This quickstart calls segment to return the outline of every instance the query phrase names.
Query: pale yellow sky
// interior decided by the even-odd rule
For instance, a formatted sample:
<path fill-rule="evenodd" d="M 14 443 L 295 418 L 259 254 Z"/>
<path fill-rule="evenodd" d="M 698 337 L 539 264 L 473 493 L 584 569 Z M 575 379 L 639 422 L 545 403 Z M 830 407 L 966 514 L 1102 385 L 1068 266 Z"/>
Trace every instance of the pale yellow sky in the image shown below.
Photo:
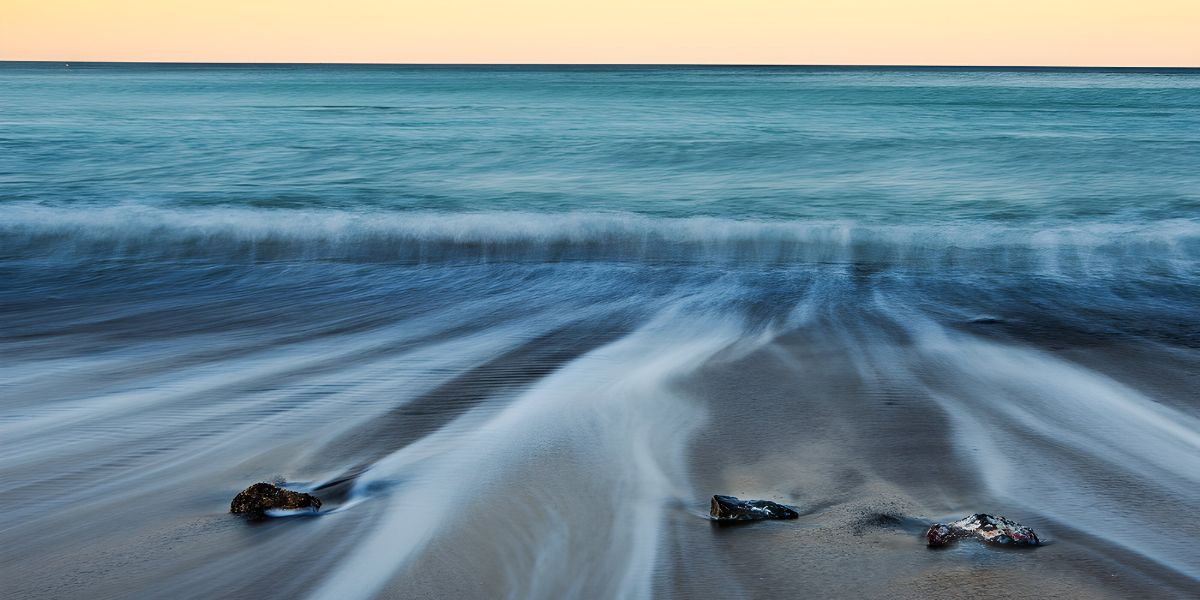
<path fill-rule="evenodd" d="M 400 0 L 0 0 L 0 60 L 96 60 L 261 62 L 512 63 L 673 63 L 1200 66 L 1200 0 L 738 0 Z"/>

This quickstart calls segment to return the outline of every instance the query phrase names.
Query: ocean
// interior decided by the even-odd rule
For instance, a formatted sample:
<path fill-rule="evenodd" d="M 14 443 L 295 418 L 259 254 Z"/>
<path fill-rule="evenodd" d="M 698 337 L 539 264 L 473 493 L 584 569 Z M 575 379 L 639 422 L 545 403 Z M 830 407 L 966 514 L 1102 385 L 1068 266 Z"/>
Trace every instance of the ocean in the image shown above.
<path fill-rule="evenodd" d="M 606 66 L 215 65 L 0 63 L 0 481 L 0 596 L 8 598 L 366 598 L 1013 597 L 1192 597 L 1200 591 L 1200 253 L 1200 70 Z M 1001 514 L 1034 528 L 1047 545 L 1020 551 L 962 542 L 944 551 L 924 547 L 928 524 L 979 512 Z M 323 498 L 321 514 L 251 522 L 227 512 L 234 494 L 256 481 L 278 482 Z M 795 507 L 801 519 L 727 527 L 706 520 L 713 493 L 774 500 Z"/>

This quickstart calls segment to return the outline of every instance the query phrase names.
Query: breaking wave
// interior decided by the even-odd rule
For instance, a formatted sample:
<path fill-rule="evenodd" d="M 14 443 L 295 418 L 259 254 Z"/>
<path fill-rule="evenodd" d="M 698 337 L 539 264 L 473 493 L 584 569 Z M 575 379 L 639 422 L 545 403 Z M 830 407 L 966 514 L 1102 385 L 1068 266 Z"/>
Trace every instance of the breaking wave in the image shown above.
<path fill-rule="evenodd" d="M 1079 226 L 1018 226 L 982 223 L 913 226 L 826 221 L 755 221 L 714 218 L 659 218 L 627 213 L 576 213 L 546 214 L 503 212 L 453 214 L 221 209 L 174 210 L 140 207 L 66 209 L 31 205 L 9 205 L 0 219 L 0 250 L 11 256 L 37 254 L 79 259 L 94 258 L 163 259 L 204 258 L 251 261 L 300 260 L 332 260 L 374 262 L 525 262 L 602 261 L 767 264 L 826 263 L 905 268 L 983 268 L 1096 275 L 1119 269 L 1179 274 L 1194 274 L 1200 255 L 1200 223 L 1183 219 L 1134 224 L 1096 223 Z"/>

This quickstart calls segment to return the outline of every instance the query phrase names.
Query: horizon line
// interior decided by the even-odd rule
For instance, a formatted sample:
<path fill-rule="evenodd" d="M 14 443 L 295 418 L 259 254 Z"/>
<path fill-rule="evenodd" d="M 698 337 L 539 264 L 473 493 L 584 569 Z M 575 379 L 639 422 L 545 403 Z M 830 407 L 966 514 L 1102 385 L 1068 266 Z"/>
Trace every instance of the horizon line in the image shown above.
<path fill-rule="evenodd" d="M 417 67 L 686 67 L 767 68 L 858 68 L 911 69 L 980 69 L 1003 70 L 1033 69 L 1058 70 L 1086 69 L 1101 70 L 1200 70 L 1200 66 L 1108 65 L 1027 65 L 975 64 L 831 63 L 658 63 L 584 62 L 580 63 L 552 62 L 369 62 L 319 61 L 213 61 L 191 60 L 54 60 L 42 59 L 36 60 L 0 59 L 0 64 L 22 63 L 45 64 L 116 65 L 198 65 L 221 66 L 342 66 Z"/>

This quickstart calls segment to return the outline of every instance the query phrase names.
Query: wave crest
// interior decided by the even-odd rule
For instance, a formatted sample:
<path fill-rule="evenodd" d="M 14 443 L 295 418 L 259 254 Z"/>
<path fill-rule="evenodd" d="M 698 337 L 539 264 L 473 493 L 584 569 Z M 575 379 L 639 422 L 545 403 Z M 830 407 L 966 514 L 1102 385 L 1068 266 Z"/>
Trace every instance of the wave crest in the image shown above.
<path fill-rule="evenodd" d="M 884 267 L 944 268 L 993 268 L 1023 270 L 1161 269 L 1171 272 L 1195 272 L 1200 252 L 1200 223 L 1184 219 L 1144 223 L 1100 223 L 1067 227 L 1006 226 L 989 223 L 961 223 L 942 225 L 877 225 L 822 221 L 749 221 L 703 217 L 666 218 L 614 213 L 366 213 L 253 209 L 60 208 L 8 205 L 0 219 L 0 250 L 10 257 L 39 256 L 152 259 L 205 258 L 228 260 L 338 260 L 372 262 L 536 262 L 591 261 L 776 264 L 868 264 Z"/>

